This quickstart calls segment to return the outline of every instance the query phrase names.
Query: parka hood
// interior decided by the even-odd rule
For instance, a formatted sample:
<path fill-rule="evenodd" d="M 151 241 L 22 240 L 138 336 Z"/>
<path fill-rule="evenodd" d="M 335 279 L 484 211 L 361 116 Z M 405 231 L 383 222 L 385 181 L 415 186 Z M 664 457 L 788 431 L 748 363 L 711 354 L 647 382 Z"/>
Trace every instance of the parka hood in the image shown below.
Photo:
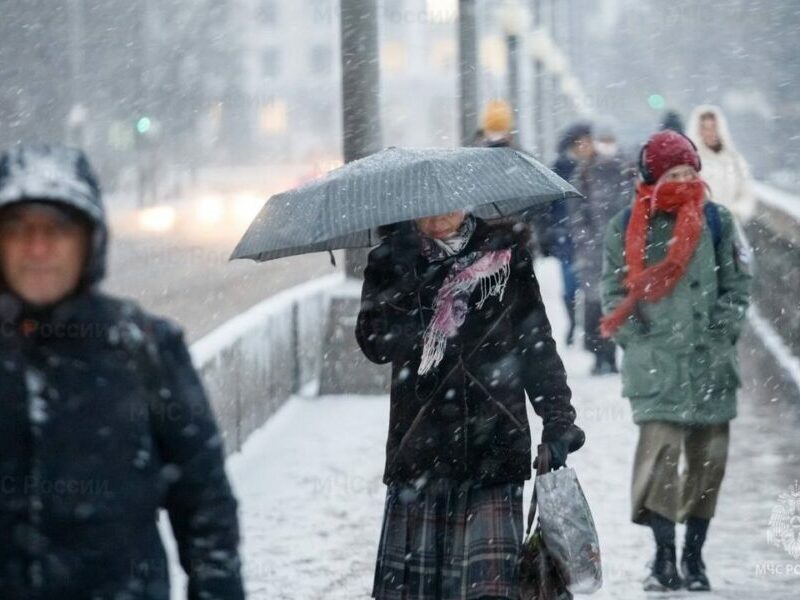
<path fill-rule="evenodd" d="M 44 202 L 68 207 L 84 216 L 92 226 L 91 252 L 82 281 L 82 287 L 94 287 L 102 280 L 105 274 L 107 256 L 108 228 L 101 192 L 97 178 L 84 153 L 79 149 L 57 145 L 18 145 L 0 155 L 0 209 L 10 205 L 31 202 Z"/>
<path fill-rule="evenodd" d="M 727 120 L 721 109 L 718 106 L 707 104 L 697 106 L 693 109 L 690 115 L 687 127 L 687 135 L 702 152 L 706 148 L 700 135 L 700 126 L 701 116 L 705 114 L 710 113 L 714 115 L 717 123 L 718 134 L 723 150 L 731 151 L 735 151 Z"/>

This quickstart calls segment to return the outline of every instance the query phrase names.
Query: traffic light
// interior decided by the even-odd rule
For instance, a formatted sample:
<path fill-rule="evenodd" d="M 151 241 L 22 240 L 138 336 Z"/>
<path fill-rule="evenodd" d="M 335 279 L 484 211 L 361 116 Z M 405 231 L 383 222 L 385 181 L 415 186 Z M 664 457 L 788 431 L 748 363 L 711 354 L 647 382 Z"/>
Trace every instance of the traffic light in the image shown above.
<path fill-rule="evenodd" d="M 152 126 L 152 122 L 150 118 L 145 115 L 137 120 L 135 127 L 137 132 L 141 135 L 146 135 L 151 130 Z"/>
<path fill-rule="evenodd" d="M 665 99 L 662 95 L 658 94 L 651 94 L 648 98 L 648 103 L 650 107 L 655 110 L 663 110 L 666 104 Z"/>

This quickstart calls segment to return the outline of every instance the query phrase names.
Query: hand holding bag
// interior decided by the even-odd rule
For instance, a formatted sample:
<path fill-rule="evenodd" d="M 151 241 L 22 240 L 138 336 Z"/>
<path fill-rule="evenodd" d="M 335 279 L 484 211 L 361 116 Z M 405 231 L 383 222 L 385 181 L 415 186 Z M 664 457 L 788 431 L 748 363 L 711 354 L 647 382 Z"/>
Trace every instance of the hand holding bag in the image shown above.
<path fill-rule="evenodd" d="M 538 451 L 538 463 L 533 496 L 528 521 L 528 530 L 523 548 L 520 569 L 523 600 L 571 599 L 573 593 L 591 594 L 602 587 L 602 572 L 598 539 L 592 515 L 574 470 L 566 467 L 549 473 L 549 449 L 541 444 Z M 532 535 L 530 531 L 537 508 L 539 513 L 538 524 Z"/>
<path fill-rule="evenodd" d="M 534 489 L 528 516 L 527 529 L 520 556 L 520 600 L 572 600 L 572 594 L 568 591 L 566 582 L 549 552 L 542 534 L 541 523 L 537 523 L 536 528 L 532 529 L 537 507 L 537 493 L 534 479 Z M 536 477 L 548 473 L 550 466 L 550 458 L 549 447 L 540 444 L 536 464 Z"/>

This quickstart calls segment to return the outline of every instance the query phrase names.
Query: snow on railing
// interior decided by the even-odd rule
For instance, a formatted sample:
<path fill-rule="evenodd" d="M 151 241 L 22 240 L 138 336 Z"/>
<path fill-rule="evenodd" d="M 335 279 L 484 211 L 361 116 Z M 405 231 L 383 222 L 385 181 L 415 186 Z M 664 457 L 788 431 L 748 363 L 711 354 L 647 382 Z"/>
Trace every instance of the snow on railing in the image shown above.
<path fill-rule="evenodd" d="M 754 182 L 753 187 L 759 202 L 784 213 L 800 223 L 800 196 L 794 195 L 760 182 Z"/>
<path fill-rule="evenodd" d="M 259 427 L 292 395 L 318 377 L 329 292 L 339 287 L 345 280 L 341 272 L 316 279 L 276 294 L 227 322 L 192 345 L 191 355 L 204 383 L 229 452 L 237 451 L 250 433 Z"/>
<path fill-rule="evenodd" d="M 797 242 L 800 237 L 800 197 L 757 181 L 753 187 L 761 209 L 758 219 L 751 221 L 747 228 L 747 234 L 755 250 L 755 282 L 753 290 L 753 307 L 748 320 L 766 349 L 800 389 L 800 315 L 789 307 L 795 306 L 800 288 L 800 275 L 792 266 L 797 264 L 800 259 L 800 249 Z"/>

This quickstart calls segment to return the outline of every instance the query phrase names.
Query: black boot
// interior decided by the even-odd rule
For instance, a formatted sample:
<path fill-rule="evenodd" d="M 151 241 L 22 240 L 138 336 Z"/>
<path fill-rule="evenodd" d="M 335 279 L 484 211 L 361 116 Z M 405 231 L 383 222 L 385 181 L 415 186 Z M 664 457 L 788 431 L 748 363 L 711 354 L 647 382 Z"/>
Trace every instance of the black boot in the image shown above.
<path fill-rule="evenodd" d="M 653 531 L 656 543 L 656 555 L 651 567 L 651 574 L 644 580 L 644 591 L 665 591 L 681 589 L 683 583 L 678 572 L 675 544 L 675 525 L 673 521 L 655 513 L 649 513 L 649 525 Z"/>
<path fill-rule="evenodd" d="M 701 553 L 710 521 L 706 519 L 691 517 L 687 520 L 686 537 L 681 562 L 681 570 L 683 574 L 686 588 L 690 591 L 711 591 L 710 583 L 706 574 L 706 570 Z"/>
<path fill-rule="evenodd" d="M 609 369 L 609 373 L 619 373 L 616 363 L 616 346 L 611 340 L 604 340 L 604 344 L 601 350 L 602 355 L 605 362 Z"/>
<path fill-rule="evenodd" d="M 595 353 L 594 359 L 595 357 L 594 365 L 589 373 L 593 376 L 597 376 L 603 374 L 603 362 L 599 354 Z"/>
<path fill-rule="evenodd" d="M 677 590 L 683 587 L 683 582 L 678 572 L 675 545 L 670 546 L 657 545 L 655 558 L 652 565 L 650 575 L 644 580 L 644 591 L 664 591 Z"/>
<path fill-rule="evenodd" d="M 618 373 L 614 358 L 607 355 L 609 354 L 598 351 L 595 355 L 595 363 L 591 370 L 591 375 L 598 376 L 608 375 Z"/>

